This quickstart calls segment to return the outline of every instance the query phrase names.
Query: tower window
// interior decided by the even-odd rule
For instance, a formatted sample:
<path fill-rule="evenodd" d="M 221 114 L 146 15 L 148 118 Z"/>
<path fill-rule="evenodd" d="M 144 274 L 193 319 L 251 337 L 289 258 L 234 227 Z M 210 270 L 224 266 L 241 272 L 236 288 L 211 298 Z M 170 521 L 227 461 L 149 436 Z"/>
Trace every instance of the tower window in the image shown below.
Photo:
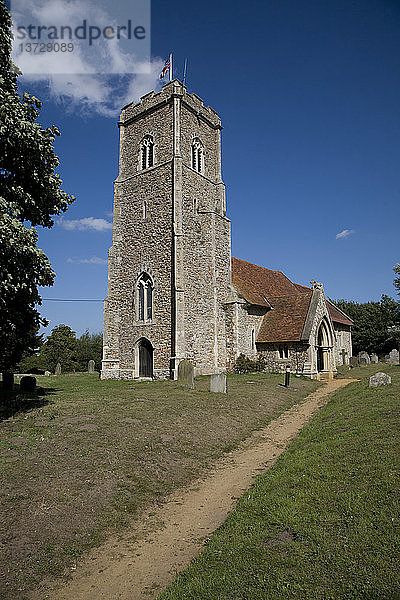
<path fill-rule="evenodd" d="M 251 347 L 253 351 L 255 348 L 255 331 L 256 330 L 252 329 L 251 334 Z"/>
<path fill-rule="evenodd" d="M 137 306 L 137 315 L 139 321 L 150 321 L 153 317 L 153 285 L 152 281 L 150 277 L 147 273 L 143 273 L 140 277 L 137 284 L 138 301 Z"/>
<path fill-rule="evenodd" d="M 196 171 L 200 173 L 204 173 L 204 147 L 202 143 L 198 138 L 194 138 L 191 149 L 192 153 L 192 168 Z"/>
<path fill-rule="evenodd" d="M 152 136 L 148 135 L 143 138 L 141 145 L 140 151 L 141 157 L 141 168 L 146 169 L 152 167 L 154 164 L 154 141 Z"/>

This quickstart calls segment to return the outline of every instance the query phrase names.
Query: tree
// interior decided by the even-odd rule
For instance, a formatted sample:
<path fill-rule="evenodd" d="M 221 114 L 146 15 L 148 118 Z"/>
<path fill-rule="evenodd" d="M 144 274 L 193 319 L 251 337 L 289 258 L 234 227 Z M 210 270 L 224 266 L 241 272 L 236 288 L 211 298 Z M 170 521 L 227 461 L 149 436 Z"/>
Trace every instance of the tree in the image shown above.
<path fill-rule="evenodd" d="M 353 341 L 353 351 L 356 355 L 360 350 L 365 350 L 370 353 L 375 352 L 381 355 L 388 353 L 393 347 L 397 346 L 396 333 L 397 329 L 400 325 L 400 303 L 386 295 L 382 295 L 380 302 L 359 303 L 352 301 L 339 300 L 333 302 L 354 321 L 354 325 L 352 337 Z"/>
<path fill-rule="evenodd" d="M 37 248 L 37 233 L 34 226 L 53 227 L 52 216 L 65 212 L 74 199 L 60 189 L 62 181 L 55 171 L 59 163 L 53 147 L 54 141 L 59 132 L 55 126 L 44 129 L 36 122 L 41 105 L 39 100 L 26 92 L 21 99 L 17 91 L 17 77 L 20 73 L 11 60 L 11 19 L 4 2 L 0 0 L 0 198 L 0 333 L 2 351 L 0 355 L 0 372 L 12 369 L 26 350 L 33 351 L 37 344 L 36 336 L 40 326 L 47 324 L 34 306 L 42 304 L 37 286 L 52 286 L 55 274 L 44 252 Z"/>
<path fill-rule="evenodd" d="M 399 277 L 395 277 L 394 282 L 394 286 L 398 291 L 398 293 L 400 296 L 400 264 L 396 264 L 393 268 L 394 271 L 396 275 L 398 275 Z"/>
<path fill-rule="evenodd" d="M 63 372 L 75 371 L 78 365 L 77 358 L 77 354 L 78 342 L 74 331 L 67 325 L 61 324 L 53 329 L 51 335 L 48 336 L 40 351 L 40 361 L 44 368 L 50 371 L 55 371 L 56 364 L 60 362 Z"/>
<path fill-rule="evenodd" d="M 103 337 L 101 333 L 90 334 L 88 330 L 86 330 L 77 341 L 77 353 L 78 371 L 87 371 L 88 367 L 88 360 L 94 360 L 96 370 L 100 370 L 101 366 L 103 343 Z"/>

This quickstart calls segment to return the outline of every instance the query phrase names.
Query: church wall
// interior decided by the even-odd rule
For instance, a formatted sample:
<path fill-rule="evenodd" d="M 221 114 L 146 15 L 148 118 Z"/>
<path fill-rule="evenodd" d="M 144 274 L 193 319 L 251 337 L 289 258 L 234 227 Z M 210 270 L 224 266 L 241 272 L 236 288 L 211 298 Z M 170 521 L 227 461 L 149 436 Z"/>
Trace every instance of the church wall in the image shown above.
<path fill-rule="evenodd" d="M 230 282 L 230 222 L 224 215 L 224 187 L 219 175 L 218 163 L 220 159 L 219 140 L 220 132 L 191 112 L 183 102 L 181 114 L 181 151 L 183 163 L 182 174 L 182 251 L 184 258 L 182 265 L 184 293 L 184 318 L 185 356 L 196 365 L 196 375 L 226 370 L 226 338 L 224 306 Z M 198 137 L 204 145 L 204 173 L 198 173 L 191 168 L 191 145 L 194 137 Z"/>
<path fill-rule="evenodd" d="M 265 363 L 265 370 L 272 372 L 280 372 L 284 373 L 288 364 L 292 373 L 303 374 L 304 368 L 308 358 L 309 345 L 301 342 L 288 342 L 280 344 L 274 343 L 265 344 L 267 343 L 257 344 L 257 348 L 260 356 Z M 286 347 L 288 354 L 288 358 L 280 358 L 279 349 L 281 347 Z"/>
<path fill-rule="evenodd" d="M 265 314 L 267 309 L 262 307 L 250 306 L 241 302 L 237 302 L 233 304 L 232 314 L 233 312 L 233 336 L 234 362 L 241 353 L 251 359 L 256 361 L 258 353 L 256 341 Z M 251 335 L 254 330 L 254 337 Z"/>
<path fill-rule="evenodd" d="M 333 324 L 336 337 L 335 351 L 336 363 L 338 365 L 343 365 L 343 355 L 342 353 L 344 349 L 346 354 L 345 359 L 345 364 L 349 364 L 352 353 L 352 349 L 351 330 L 350 326 L 334 322 Z"/>

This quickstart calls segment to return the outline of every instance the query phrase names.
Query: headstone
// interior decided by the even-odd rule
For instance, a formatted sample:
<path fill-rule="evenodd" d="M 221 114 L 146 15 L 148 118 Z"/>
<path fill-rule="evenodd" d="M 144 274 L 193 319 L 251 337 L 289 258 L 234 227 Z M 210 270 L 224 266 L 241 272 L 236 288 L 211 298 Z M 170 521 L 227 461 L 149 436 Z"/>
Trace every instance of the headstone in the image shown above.
<path fill-rule="evenodd" d="M 368 363 L 366 358 L 364 357 L 360 357 L 359 360 L 359 365 L 363 367 L 366 366 L 367 366 Z"/>
<path fill-rule="evenodd" d="M 20 383 L 20 387 L 19 389 L 20 393 L 32 393 L 36 392 L 36 387 L 37 381 L 35 377 L 31 376 L 23 376 L 21 379 Z"/>
<path fill-rule="evenodd" d="M 389 363 L 393 365 L 398 365 L 399 363 L 399 352 L 397 349 L 393 349 L 389 354 Z"/>
<path fill-rule="evenodd" d="M 9 372 L 3 372 L 2 377 L 2 386 L 3 390 L 11 391 L 14 387 L 14 374 Z"/>
<path fill-rule="evenodd" d="M 51 372 L 49 371 L 45 371 L 44 375 L 47 376 L 51 376 Z"/>
<path fill-rule="evenodd" d="M 187 360 L 183 360 L 179 363 L 178 370 L 178 380 L 184 385 L 189 388 L 194 389 L 194 368 L 191 362 Z"/>
<path fill-rule="evenodd" d="M 212 374 L 210 378 L 210 392 L 226 393 L 226 374 Z"/>
<path fill-rule="evenodd" d="M 55 370 L 55 375 L 57 376 L 61 375 L 62 371 L 61 364 L 59 363 L 57 363 Z"/>
<path fill-rule="evenodd" d="M 365 351 L 360 351 L 358 355 L 359 360 L 363 359 L 361 358 L 365 359 L 367 365 L 371 363 L 369 354 Z M 361 362 L 360 363 L 361 365 Z"/>
<path fill-rule="evenodd" d="M 369 387 L 374 387 L 383 386 L 391 384 L 391 380 L 390 376 L 382 372 L 379 372 L 369 378 Z"/>
<path fill-rule="evenodd" d="M 351 356 L 350 359 L 350 366 L 352 367 L 356 367 L 360 364 L 359 363 L 358 357 L 354 356 Z"/>
<path fill-rule="evenodd" d="M 93 374 L 95 373 L 95 361 L 93 360 L 89 360 L 88 365 L 88 373 Z"/>
<path fill-rule="evenodd" d="M 375 364 L 379 362 L 379 359 L 377 354 L 373 353 L 370 358 L 371 358 L 371 363 Z"/>

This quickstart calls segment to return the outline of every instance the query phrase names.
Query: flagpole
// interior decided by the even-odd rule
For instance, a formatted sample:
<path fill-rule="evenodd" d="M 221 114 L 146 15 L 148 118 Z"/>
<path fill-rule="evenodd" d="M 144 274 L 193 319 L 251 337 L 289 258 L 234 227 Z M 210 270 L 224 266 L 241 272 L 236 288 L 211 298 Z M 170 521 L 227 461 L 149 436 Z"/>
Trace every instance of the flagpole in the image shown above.
<path fill-rule="evenodd" d="M 174 80 L 173 79 L 173 55 L 174 54 L 170 53 L 170 81 Z"/>
<path fill-rule="evenodd" d="M 187 59 L 186 57 L 184 67 L 183 84 L 184 86 L 186 83 L 187 66 Z"/>

